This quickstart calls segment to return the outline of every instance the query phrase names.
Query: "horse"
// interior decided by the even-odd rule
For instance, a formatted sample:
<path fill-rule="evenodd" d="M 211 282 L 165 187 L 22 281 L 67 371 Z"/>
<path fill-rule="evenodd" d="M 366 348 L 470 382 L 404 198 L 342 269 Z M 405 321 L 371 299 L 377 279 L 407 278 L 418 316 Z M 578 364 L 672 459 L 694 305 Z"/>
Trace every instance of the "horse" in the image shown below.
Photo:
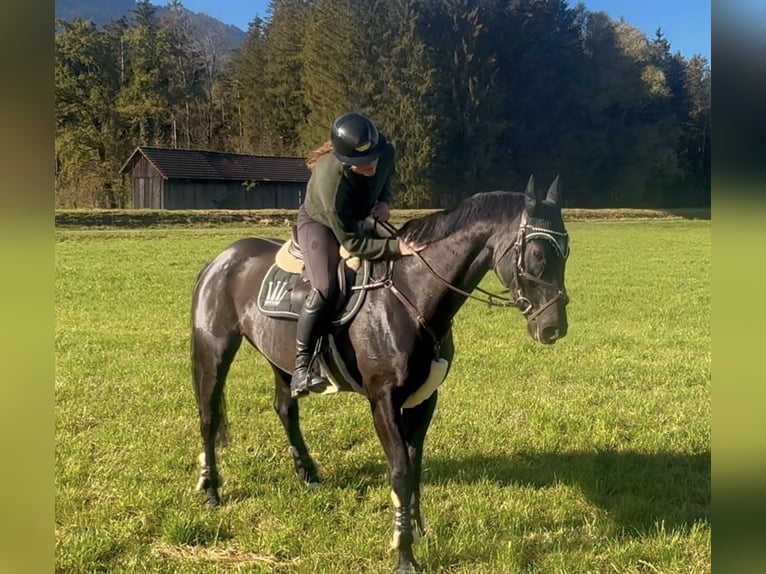
<path fill-rule="evenodd" d="M 518 307 L 526 318 L 528 334 L 539 343 L 549 345 L 566 336 L 568 297 L 564 282 L 569 247 L 560 204 L 558 175 L 543 198 L 538 198 L 532 176 L 524 192 L 498 191 L 477 193 L 452 208 L 407 221 L 399 231 L 399 238 L 427 245 L 421 253 L 391 262 L 371 261 L 372 274 L 380 278 L 363 287 L 366 298 L 350 322 L 332 327 L 336 354 L 356 385 L 344 387 L 367 396 L 374 426 L 387 459 L 394 514 L 392 547 L 398 549 L 397 574 L 413 572 L 418 566 L 413 554 L 413 544 L 424 532 L 420 506 L 423 445 L 437 403 L 438 389 L 412 406 L 406 402 L 425 382 L 436 360 L 451 362 L 454 352 L 451 331 L 452 319 L 469 297 L 484 299 L 472 292 L 484 292 L 490 304 Z M 286 432 L 297 478 L 311 488 L 320 484 L 319 471 L 306 446 L 299 424 L 299 401 L 291 398 L 289 384 L 295 356 L 295 322 L 263 314 L 254 299 L 283 242 L 272 239 L 249 238 L 238 240 L 213 259 L 198 275 L 192 298 L 191 358 L 193 383 L 204 452 L 198 456 L 201 467 L 198 485 L 209 508 L 221 504 L 215 445 L 226 445 L 225 379 L 243 337 L 265 357 L 273 370 L 275 386 L 274 408 Z M 510 294 L 492 294 L 477 287 L 491 268 Z"/>

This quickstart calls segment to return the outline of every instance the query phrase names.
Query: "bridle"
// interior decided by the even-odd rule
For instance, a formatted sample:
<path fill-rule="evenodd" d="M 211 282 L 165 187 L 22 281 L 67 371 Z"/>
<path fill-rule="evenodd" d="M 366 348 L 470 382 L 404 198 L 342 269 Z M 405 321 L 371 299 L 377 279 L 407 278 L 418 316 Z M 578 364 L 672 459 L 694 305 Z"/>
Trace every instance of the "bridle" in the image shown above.
<path fill-rule="evenodd" d="M 510 283 L 515 288 L 510 290 L 514 296 L 513 302 L 530 321 L 535 319 L 547 309 L 561 299 L 565 305 L 570 301 L 566 291 L 539 277 L 528 272 L 525 267 L 523 255 L 526 241 L 533 239 L 543 239 L 552 244 L 558 257 L 565 261 L 569 254 L 567 233 L 555 231 L 551 229 L 532 226 L 528 222 L 527 213 L 523 211 L 516 240 L 501 253 L 500 257 L 494 262 L 494 267 L 497 271 L 499 263 L 509 254 L 516 259 L 512 264 L 512 275 Z M 533 312 L 533 306 L 530 300 L 524 295 L 522 287 L 522 279 L 556 291 L 556 295 L 549 300 L 541 307 Z"/>
<path fill-rule="evenodd" d="M 514 272 L 510 282 L 516 289 L 508 289 L 504 292 L 512 293 L 512 297 L 489 292 L 479 287 L 474 289 L 485 295 L 486 299 L 472 294 L 453 285 L 438 274 L 419 252 L 413 253 L 432 275 L 449 289 L 462 296 L 481 302 L 490 306 L 505 307 L 517 307 L 530 320 L 534 319 L 556 302 L 563 299 L 568 304 L 568 297 L 565 291 L 556 287 L 551 283 L 527 272 L 524 266 L 523 255 L 526 240 L 532 238 L 541 238 L 550 241 L 554 246 L 558 255 L 565 260 L 568 256 L 568 247 L 565 252 L 561 247 L 562 241 L 557 241 L 555 235 L 565 240 L 568 234 L 527 225 L 527 212 L 523 212 L 516 239 L 513 243 L 502 252 L 500 257 L 495 261 L 493 266 L 496 270 L 501 260 L 509 254 L 515 255 L 515 264 L 511 266 Z M 530 315 L 533 309 L 532 303 L 524 294 L 521 285 L 521 278 L 551 289 L 556 290 L 556 295 L 540 308 Z M 398 229 L 389 223 L 376 220 L 378 224 L 395 236 L 399 233 Z"/>

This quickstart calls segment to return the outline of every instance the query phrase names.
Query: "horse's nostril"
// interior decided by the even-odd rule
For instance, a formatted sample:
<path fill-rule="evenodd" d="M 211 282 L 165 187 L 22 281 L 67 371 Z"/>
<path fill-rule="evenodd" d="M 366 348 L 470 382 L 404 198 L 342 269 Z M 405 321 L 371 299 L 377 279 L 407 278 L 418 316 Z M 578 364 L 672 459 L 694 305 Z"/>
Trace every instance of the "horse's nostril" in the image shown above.
<path fill-rule="evenodd" d="M 542 329 L 542 339 L 547 342 L 552 342 L 556 340 L 560 337 L 558 328 L 555 326 L 549 326 Z"/>

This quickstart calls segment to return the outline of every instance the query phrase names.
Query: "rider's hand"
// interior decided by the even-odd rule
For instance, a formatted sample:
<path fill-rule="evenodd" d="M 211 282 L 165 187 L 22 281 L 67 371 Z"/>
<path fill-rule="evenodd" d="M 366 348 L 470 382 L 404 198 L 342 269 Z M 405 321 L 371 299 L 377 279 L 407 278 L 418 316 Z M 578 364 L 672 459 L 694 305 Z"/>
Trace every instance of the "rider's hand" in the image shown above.
<path fill-rule="evenodd" d="M 377 203 L 376 203 L 371 212 L 371 215 L 376 219 L 382 222 L 386 222 L 390 217 L 390 208 L 388 203 L 382 201 Z"/>
<path fill-rule="evenodd" d="M 399 243 L 400 252 L 402 256 L 407 256 L 412 255 L 425 249 L 426 245 L 416 244 L 412 244 L 408 243 L 401 239 L 400 238 Z"/>

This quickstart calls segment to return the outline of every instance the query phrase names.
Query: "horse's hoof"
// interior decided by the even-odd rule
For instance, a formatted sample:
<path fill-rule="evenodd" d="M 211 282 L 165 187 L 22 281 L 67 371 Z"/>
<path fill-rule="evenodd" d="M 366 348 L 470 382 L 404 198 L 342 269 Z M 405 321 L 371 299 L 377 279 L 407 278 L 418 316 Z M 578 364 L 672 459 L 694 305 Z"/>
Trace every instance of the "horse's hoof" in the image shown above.
<path fill-rule="evenodd" d="M 412 574 L 417 572 L 417 568 L 415 564 L 400 564 L 396 570 L 396 574 Z"/>
<path fill-rule="evenodd" d="M 321 485 L 321 480 L 317 473 L 309 472 L 302 468 L 298 468 L 296 473 L 298 480 L 305 485 L 310 488 L 315 488 Z"/>
<path fill-rule="evenodd" d="M 316 490 L 322 488 L 322 483 L 318 481 L 315 481 L 311 480 L 313 481 L 308 481 L 306 482 L 306 486 L 308 490 Z"/>
<path fill-rule="evenodd" d="M 204 504 L 205 507 L 209 509 L 215 509 L 221 506 L 221 501 L 219 495 L 208 495 Z"/>

